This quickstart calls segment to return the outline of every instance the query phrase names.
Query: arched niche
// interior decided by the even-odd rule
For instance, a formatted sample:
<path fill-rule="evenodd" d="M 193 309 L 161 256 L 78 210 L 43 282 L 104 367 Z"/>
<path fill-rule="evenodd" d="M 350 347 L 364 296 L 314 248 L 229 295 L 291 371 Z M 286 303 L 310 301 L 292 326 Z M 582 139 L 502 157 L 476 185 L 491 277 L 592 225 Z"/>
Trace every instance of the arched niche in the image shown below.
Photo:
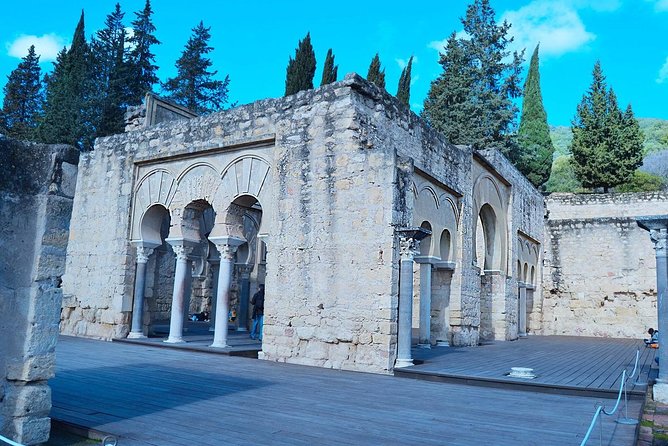
<path fill-rule="evenodd" d="M 154 204 L 147 209 L 145 213 L 141 216 L 139 230 L 139 237 L 135 240 L 141 240 L 145 246 L 160 246 L 169 233 L 170 219 L 169 211 L 161 204 Z"/>
<path fill-rule="evenodd" d="M 174 196 L 176 192 L 176 180 L 173 174 L 166 169 L 161 168 L 150 171 L 138 180 L 134 190 L 133 197 L 131 240 L 141 240 L 142 224 L 145 216 L 149 209 L 156 205 L 160 205 L 167 210 L 171 208 Z"/>
<path fill-rule="evenodd" d="M 475 181 L 473 192 L 474 212 L 480 221 L 480 225 L 476 225 L 476 229 L 474 233 L 474 246 L 477 246 L 480 237 L 478 227 L 482 227 L 484 234 L 486 255 L 485 256 L 484 269 L 506 272 L 507 232 L 507 202 L 494 178 L 487 174 L 483 174 Z M 477 265 L 482 268 L 481 264 Z"/>
<path fill-rule="evenodd" d="M 420 241 L 420 256 L 430 256 L 433 251 L 432 246 L 432 242 L 433 238 L 432 235 L 429 235 Z M 431 232 L 432 230 L 432 226 L 429 221 L 423 221 L 420 226 L 422 228 L 427 230 Z"/>
<path fill-rule="evenodd" d="M 441 260 L 449 262 L 451 261 L 452 245 L 452 237 L 450 232 L 448 229 L 444 229 L 441 233 L 439 245 L 439 252 Z"/>

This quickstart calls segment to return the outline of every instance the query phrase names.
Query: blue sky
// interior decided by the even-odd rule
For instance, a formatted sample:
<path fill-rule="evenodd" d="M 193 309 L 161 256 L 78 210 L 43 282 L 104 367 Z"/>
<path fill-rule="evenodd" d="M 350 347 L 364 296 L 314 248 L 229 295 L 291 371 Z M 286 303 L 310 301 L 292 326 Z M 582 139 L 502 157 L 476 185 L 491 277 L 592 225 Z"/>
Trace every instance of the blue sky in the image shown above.
<path fill-rule="evenodd" d="M 339 78 L 352 71 L 365 76 L 371 59 L 377 51 L 386 70 L 387 90 L 394 95 L 403 63 L 414 54 L 411 106 L 418 113 L 432 81 L 441 73 L 437 50 L 450 33 L 461 30 L 460 17 L 464 15 L 469 0 L 448 0 L 415 2 L 369 1 L 355 3 L 279 1 L 230 2 L 217 0 L 153 0 L 154 20 L 161 45 L 155 47 L 161 81 L 175 74 L 174 64 L 195 25 L 201 20 L 211 29 L 212 60 L 221 77 L 230 74 L 230 98 L 242 104 L 263 98 L 281 96 L 284 91 L 285 68 L 300 39 L 310 30 L 318 64 L 316 79 L 318 85 L 327 48 L 332 48 L 339 66 Z M 541 42 L 541 81 L 548 120 L 553 125 L 569 125 L 577 105 L 590 83 L 593 64 L 598 58 L 609 83 L 615 90 L 622 106 L 631 103 L 638 117 L 668 118 L 668 0 L 491 0 L 498 19 L 508 19 L 518 48 L 527 48 L 526 65 L 536 43 Z M 34 43 L 42 57 L 42 70 L 50 70 L 57 50 L 69 43 L 82 8 L 86 15 L 86 33 L 88 37 L 103 25 L 105 16 L 112 11 L 116 2 L 111 0 L 69 0 L 62 2 L 35 0 L 29 2 L 12 2 L 4 7 L 0 39 L 0 85 L 4 85 L 7 76 L 25 54 L 30 43 Z M 136 12 L 142 8 L 145 0 L 125 0 L 121 2 L 128 27 Z"/>

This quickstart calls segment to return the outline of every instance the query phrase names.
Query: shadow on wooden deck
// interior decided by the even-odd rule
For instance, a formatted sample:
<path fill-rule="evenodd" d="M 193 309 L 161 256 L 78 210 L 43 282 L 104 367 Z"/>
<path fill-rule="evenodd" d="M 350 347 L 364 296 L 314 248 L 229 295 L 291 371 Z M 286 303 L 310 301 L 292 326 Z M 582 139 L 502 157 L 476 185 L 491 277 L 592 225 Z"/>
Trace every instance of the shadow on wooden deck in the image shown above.
<path fill-rule="evenodd" d="M 642 340 L 556 336 L 532 336 L 514 341 L 496 342 L 475 347 L 434 347 L 430 349 L 413 349 L 416 366 L 394 370 L 395 376 L 478 386 L 495 387 L 536 392 L 614 398 L 619 392 L 622 371 L 626 369 L 628 375 L 633 372 L 637 351 L 639 351 L 638 370 L 628 382 L 627 394 L 631 398 L 645 398 L 646 383 L 655 379 L 657 370 L 654 361 L 656 350 L 645 347 Z M 508 375 L 512 367 L 531 367 L 536 377 L 532 379 L 513 378 Z"/>
<path fill-rule="evenodd" d="M 167 339 L 169 331 L 169 320 L 164 323 L 154 325 L 151 330 L 152 334 L 148 338 L 134 339 L 129 339 L 125 338 L 112 340 L 117 342 L 155 347 L 208 353 L 232 356 L 238 356 L 252 358 L 258 358 L 258 353 L 262 348 L 261 341 L 251 339 L 248 331 L 243 331 L 229 330 L 227 339 L 228 347 L 224 348 L 216 348 L 210 347 L 213 340 L 213 332 L 209 331 L 210 322 L 198 322 L 188 321 L 184 324 L 183 343 L 173 344 L 163 342 Z"/>

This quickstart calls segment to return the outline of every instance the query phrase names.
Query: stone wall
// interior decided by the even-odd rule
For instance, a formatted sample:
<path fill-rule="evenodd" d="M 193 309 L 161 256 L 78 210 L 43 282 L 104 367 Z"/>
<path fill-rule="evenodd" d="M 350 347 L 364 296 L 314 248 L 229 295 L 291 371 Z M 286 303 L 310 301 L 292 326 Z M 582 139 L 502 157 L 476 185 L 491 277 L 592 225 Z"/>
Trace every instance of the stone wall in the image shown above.
<path fill-rule="evenodd" d="M 648 233 L 637 226 L 635 216 L 668 214 L 668 195 L 664 192 L 630 194 L 592 194 L 588 195 L 552 194 L 546 200 L 548 216 L 545 241 L 542 312 L 543 316 L 543 334 L 641 338 L 649 327 L 656 327 L 656 275 L 654 251 Z"/>
<path fill-rule="evenodd" d="M 266 266 L 265 326 L 262 359 L 385 373 L 394 367 L 397 341 L 399 255 L 397 229 L 428 220 L 440 231 L 447 228 L 452 238 L 450 258 L 455 271 L 433 274 L 436 308 L 432 315 L 432 339 L 468 345 L 477 345 L 480 322 L 480 271 L 473 263 L 474 189 L 481 174 L 504 186 L 505 203 L 498 215 L 504 244 L 496 251 L 501 263 L 495 300 L 497 336 L 506 340 L 517 336 L 517 295 L 512 276 L 518 232 L 542 240 L 542 197 L 497 151 L 475 154 L 470 147 L 453 146 L 389 94 L 353 74 L 340 82 L 284 98 L 267 100 L 186 121 L 167 123 L 97 140 L 95 150 L 82 156 L 78 181 L 85 194 L 76 195 L 68 259 L 62 329 L 65 333 L 109 339 L 128 334 L 135 269 L 133 241 L 142 237 L 143 219 L 156 204 L 171 213 L 170 237 L 182 236 L 189 228 L 181 221 L 189 203 L 212 205 L 216 216 L 211 234 L 232 236 L 233 202 L 251 189 L 263 212 L 258 234 L 268 243 L 266 265 L 257 265 L 252 277 L 252 293 Z M 158 298 L 160 260 L 152 263 L 147 300 Z M 423 189 L 433 191 L 435 209 L 430 209 L 419 192 Z M 439 243 L 432 243 L 432 254 L 440 256 Z"/>
<path fill-rule="evenodd" d="M 71 147 L 24 143 L 0 137 L 0 208 L 0 326 L 2 339 L 0 343 L 0 433 L 24 444 L 39 444 L 49 439 L 51 396 L 47 381 L 55 375 L 55 351 L 62 294 L 60 284 L 64 269 L 70 218 L 75 187 L 78 152 Z"/>

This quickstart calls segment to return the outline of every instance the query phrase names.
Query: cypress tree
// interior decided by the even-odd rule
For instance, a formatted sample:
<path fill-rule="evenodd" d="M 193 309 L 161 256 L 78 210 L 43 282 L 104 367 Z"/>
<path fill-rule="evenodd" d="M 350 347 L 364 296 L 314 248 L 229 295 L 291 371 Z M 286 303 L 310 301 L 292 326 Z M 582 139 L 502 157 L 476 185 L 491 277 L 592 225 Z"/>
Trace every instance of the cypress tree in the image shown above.
<path fill-rule="evenodd" d="M 311 44 L 310 33 L 307 33 L 304 39 L 299 41 L 298 47 L 295 51 L 295 58 L 290 57 L 286 72 L 285 91 L 285 96 L 291 95 L 303 90 L 313 89 L 313 83 L 316 67 L 316 60 L 314 51 Z"/>
<path fill-rule="evenodd" d="M 29 48 L 28 53 L 8 77 L 8 81 L 4 88 L 4 97 L 2 111 L 2 126 L 7 135 L 17 139 L 32 139 L 42 110 L 43 97 L 41 79 L 41 71 L 39 65 L 39 56 L 35 53 L 34 45 Z"/>
<path fill-rule="evenodd" d="M 214 49 L 208 43 L 210 37 L 210 27 L 205 27 L 201 21 L 193 30 L 193 34 L 189 39 L 181 56 L 176 62 L 177 76 L 166 81 L 162 86 L 168 98 L 196 113 L 205 113 L 222 109 L 228 101 L 229 81 L 229 75 L 222 81 L 213 79 L 218 71 L 208 71 L 212 65 L 211 59 L 204 57 Z"/>
<path fill-rule="evenodd" d="M 38 137 L 40 141 L 48 143 L 65 143 L 73 145 L 82 150 L 91 149 L 94 131 L 87 108 L 92 87 L 91 82 L 91 72 L 89 62 L 89 47 L 86 41 L 84 31 L 84 15 L 83 11 L 74 33 L 70 50 L 63 49 L 59 54 L 55 63 L 53 72 L 48 76 L 44 116 L 38 127 Z"/>
<path fill-rule="evenodd" d="M 520 124 L 518 134 L 518 144 L 519 148 L 512 160 L 518 168 L 536 187 L 540 187 L 548 181 L 551 171 L 554 149 L 550 136 L 546 113 L 543 104 L 540 86 L 539 59 L 539 46 L 536 46 L 532 56 L 529 69 L 524 87 L 524 95 Z"/>
<path fill-rule="evenodd" d="M 572 122 L 573 139 L 571 144 L 572 160 L 576 176 L 582 183 L 584 187 L 591 188 L 602 187 L 606 193 L 610 188 L 630 181 L 634 172 L 642 163 L 642 151 L 643 135 L 629 105 L 623 114 L 618 105 L 616 96 L 612 88 L 608 89 L 599 61 L 594 66 L 592 84 L 578 106 L 576 115 Z"/>
<path fill-rule="evenodd" d="M 321 86 L 335 82 L 337 79 L 338 66 L 334 65 L 334 61 L 335 57 L 332 52 L 332 49 L 330 48 L 327 53 L 323 70 L 321 82 L 320 86 Z"/>
<path fill-rule="evenodd" d="M 515 129 L 515 121 L 518 110 L 513 101 L 522 94 L 519 83 L 523 53 L 509 53 L 508 46 L 514 39 L 508 35 L 511 24 L 504 22 L 498 26 L 488 0 L 474 0 L 473 4 L 469 5 L 465 17 L 460 20 L 469 39 L 457 38 L 454 34 L 449 38 L 445 54 L 441 54 L 440 62 L 444 72 L 432 83 L 422 114 L 433 126 L 440 130 L 455 144 L 471 144 L 476 150 L 495 146 L 507 155 L 515 148 L 511 136 Z M 441 110 L 444 105 L 449 105 L 453 110 Z M 451 49 L 455 54 L 447 54 Z"/>
<path fill-rule="evenodd" d="M 96 136 L 104 136 L 124 132 L 124 113 L 129 101 L 129 90 L 128 86 L 131 82 L 131 75 L 126 56 L 126 32 L 123 23 L 124 14 L 117 2 L 114 11 L 107 16 L 105 22 L 105 28 L 97 32 L 91 43 L 91 65 L 96 68 L 92 71 L 95 84 L 95 98 L 88 103 L 91 108 L 91 116 L 96 128 Z"/>
<path fill-rule="evenodd" d="M 131 72 L 129 87 L 129 105 L 137 105 L 141 103 L 146 93 L 153 91 L 153 86 L 159 82 L 157 75 L 158 67 L 154 64 L 155 56 L 151 51 L 151 46 L 161 44 L 154 34 L 156 29 L 152 21 L 152 16 L 153 12 L 151 8 L 150 0 L 146 0 L 145 6 L 143 10 L 135 13 L 136 18 L 132 23 L 133 34 L 127 40 L 131 47 L 129 57 L 129 68 Z"/>
<path fill-rule="evenodd" d="M 385 89 L 385 70 L 381 68 L 381 64 L 378 53 L 376 53 L 370 64 L 367 75 L 367 80 L 374 83 L 379 87 Z"/>
<path fill-rule="evenodd" d="M 410 93 L 411 73 L 413 56 L 411 56 L 407 64 L 403 69 L 399 79 L 398 90 L 396 96 L 399 100 L 407 106 L 410 107 Z"/>

